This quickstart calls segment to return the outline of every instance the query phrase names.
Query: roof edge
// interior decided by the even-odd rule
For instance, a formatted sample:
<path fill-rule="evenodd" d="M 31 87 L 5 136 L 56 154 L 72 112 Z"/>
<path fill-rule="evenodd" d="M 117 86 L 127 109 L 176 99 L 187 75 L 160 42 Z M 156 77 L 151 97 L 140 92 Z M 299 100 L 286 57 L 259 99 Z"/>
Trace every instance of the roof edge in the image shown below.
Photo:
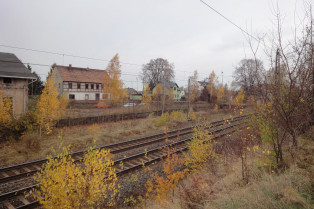
<path fill-rule="evenodd" d="M 12 78 L 16 78 L 29 79 L 36 79 L 36 77 L 30 77 L 16 76 L 12 76 L 0 75 L 0 77 Z"/>

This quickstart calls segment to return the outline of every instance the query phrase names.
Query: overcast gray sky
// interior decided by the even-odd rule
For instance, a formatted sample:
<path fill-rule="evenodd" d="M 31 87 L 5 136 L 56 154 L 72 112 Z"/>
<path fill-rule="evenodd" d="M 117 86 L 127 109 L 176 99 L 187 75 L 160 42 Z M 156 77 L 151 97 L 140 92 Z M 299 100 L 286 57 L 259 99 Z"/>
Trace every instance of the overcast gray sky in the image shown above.
<path fill-rule="evenodd" d="M 0 45 L 6 45 L 61 53 L 110 60 L 115 54 L 119 52 L 121 62 L 131 64 L 122 64 L 122 77 L 126 87 L 141 88 L 139 76 L 143 64 L 148 63 L 150 59 L 164 58 L 175 65 L 175 81 L 181 86 L 186 86 L 188 78 L 196 69 L 199 73 L 199 80 L 204 79 L 213 69 L 219 76 L 223 71 L 225 83 L 232 80 L 232 72 L 239 61 L 245 57 L 252 57 L 243 33 L 216 13 L 208 8 L 200 0 L 74 0 L 56 0 L 52 1 L 34 0 L 0 0 Z M 303 18 L 304 0 L 203 0 L 242 28 L 260 34 L 267 34 L 273 27 L 274 16 L 271 9 L 278 3 L 283 17 L 284 35 L 291 36 L 293 31 L 294 21 Z M 0 51 L 14 53 L 24 62 L 49 65 L 55 63 L 59 64 L 100 69 L 105 69 L 108 63 L 104 62 L 35 52 L 15 49 L 0 46 Z M 49 70 L 47 66 L 32 65 L 33 70 L 45 78 Z M 265 60 L 264 66 L 268 65 Z"/>

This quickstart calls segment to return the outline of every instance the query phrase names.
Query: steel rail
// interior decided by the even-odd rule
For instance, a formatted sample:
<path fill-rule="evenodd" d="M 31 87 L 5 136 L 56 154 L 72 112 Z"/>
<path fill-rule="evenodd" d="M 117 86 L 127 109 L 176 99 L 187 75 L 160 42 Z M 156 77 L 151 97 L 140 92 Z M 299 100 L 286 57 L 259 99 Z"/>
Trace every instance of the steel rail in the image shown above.
<path fill-rule="evenodd" d="M 169 139 L 177 137 L 179 132 L 179 137 L 187 134 L 192 133 L 192 127 L 190 126 L 184 128 L 172 130 L 167 132 L 167 134 L 163 133 L 152 135 L 146 137 L 142 137 L 122 142 L 115 143 L 103 146 L 97 147 L 94 149 L 111 149 L 111 153 L 115 154 L 137 148 L 160 142 L 167 138 Z M 42 159 L 40 160 L 34 161 L 20 164 L 3 168 L 0 168 L 0 173 L 4 173 L 10 171 L 15 171 L 13 175 L 8 175 L 4 177 L 0 178 L 0 183 L 3 183 L 32 175 L 42 168 L 37 165 L 41 165 L 48 161 L 46 159 Z M 88 151 L 86 150 L 81 151 L 70 153 L 73 158 L 80 155 L 82 156 Z M 220 120 L 216 121 L 209 123 L 215 127 L 223 124 L 225 120 Z M 246 115 L 240 116 L 233 118 L 233 122 L 240 120 L 248 116 Z M 27 168 L 28 171 L 24 172 L 16 172 L 16 169 L 23 169 Z M 83 159 L 83 157 L 79 158 L 74 161 L 79 161 Z M 33 166 L 35 166 L 35 169 L 28 169 Z M 231 120 L 230 118 L 226 120 Z"/>
<path fill-rule="evenodd" d="M 127 166 L 123 169 L 119 171 L 115 171 L 117 175 L 121 175 L 135 170 L 144 166 L 142 165 L 148 165 L 153 163 L 167 156 L 167 154 L 163 153 L 164 148 L 169 147 L 169 145 L 165 145 L 163 146 L 158 148 L 152 149 L 146 152 L 144 152 L 114 161 L 114 165 L 118 165 L 122 161 L 130 161 L 137 158 L 138 159 L 146 155 L 151 155 L 157 152 L 160 152 L 160 155 L 158 155 L 152 158 L 149 157 L 145 162 L 143 160 L 138 162 L 139 163 L 131 163 L 130 162 L 131 166 Z M 27 192 L 39 186 L 39 184 L 36 184 L 31 186 L 10 192 L 0 195 L 0 201 L 2 201 L 15 197 L 22 196 Z M 192 139 L 192 137 L 187 138 L 174 143 L 170 144 L 172 146 L 176 146 L 175 151 L 173 152 L 178 153 L 184 151 L 188 149 L 185 142 L 186 142 Z M 242 124 L 244 124 L 244 122 L 238 122 L 240 123 L 230 125 L 230 126 L 225 127 L 216 129 L 208 132 L 212 133 L 216 133 L 219 132 L 233 128 Z M 34 201 L 16 208 L 31 208 L 36 207 L 40 204 L 39 203 L 38 201 Z M 226 133 L 219 134 L 214 136 L 213 139 L 217 139 L 222 137 L 235 131 L 235 129 L 233 129 Z M 181 148 L 180 145 L 184 145 Z"/>

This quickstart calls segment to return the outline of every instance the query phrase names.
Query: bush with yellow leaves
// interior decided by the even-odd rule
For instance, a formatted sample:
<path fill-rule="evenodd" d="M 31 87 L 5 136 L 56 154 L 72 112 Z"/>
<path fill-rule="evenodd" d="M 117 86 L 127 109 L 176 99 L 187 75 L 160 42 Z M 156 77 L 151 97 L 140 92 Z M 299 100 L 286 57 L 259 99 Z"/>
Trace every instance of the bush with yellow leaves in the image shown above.
<path fill-rule="evenodd" d="M 181 111 L 174 111 L 169 114 L 168 112 L 165 113 L 161 116 L 155 119 L 155 123 L 157 126 L 161 126 L 168 125 L 169 122 L 175 122 L 173 123 L 183 122 L 185 120 L 184 113 Z"/>
<path fill-rule="evenodd" d="M 216 156 L 214 148 L 214 142 L 212 139 L 212 137 L 209 132 L 210 124 L 206 123 L 203 123 L 203 124 L 195 126 L 193 129 L 193 137 L 191 141 L 187 142 L 187 147 L 188 145 L 189 152 L 185 154 L 185 164 L 193 171 L 195 171 L 201 169 L 205 163 L 215 158 Z"/>
<path fill-rule="evenodd" d="M 194 121 L 198 118 L 197 117 L 192 107 L 191 106 L 189 111 L 190 113 L 190 118 L 193 122 Z"/>
<path fill-rule="evenodd" d="M 43 208 L 49 209 L 62 208 L 96 208 L 114 205 L 114 200 L 119 188 L 116 183 L 117 179 L 114 168 L 112 168 L 113 164 L 109 150 L 90 149 L 84 156 L 82 163 L 83 165 L 76 164 L 69 154 L 69 147 L 64 147 L 62 153 L 55 158 L 49 157 L 47 162 L 43 167 L 43 168 L 34 178 L 39 184 L 38 188 L 37 188 L 32 191 L 33 197 L 39 201 Z"/>
<path fill-rule="evenodd" d="M 187 169 L 181 170 L 182 166 L 184 163 L 184 159 L 180 159 L 178 155 L 174 151 L 176 150 L 169 148 L 167 148 L 167 155 L 166 159 L 163 164 L 163 171 L 165 175 L 166 176 L 162 176 L 156 175 L 154 176 L 156 183 L 154 187 L 156 192 L 155 200 L 161 202 L 162 202 L 170 197 L 168 195 L 171 190 L 174 191 L 174 189 L 177 183 L 184 177 L 186 172 L 188 171 Z M 152 190 L 152 182 L 148 181 L 146 186 L 151 192 Z"/>

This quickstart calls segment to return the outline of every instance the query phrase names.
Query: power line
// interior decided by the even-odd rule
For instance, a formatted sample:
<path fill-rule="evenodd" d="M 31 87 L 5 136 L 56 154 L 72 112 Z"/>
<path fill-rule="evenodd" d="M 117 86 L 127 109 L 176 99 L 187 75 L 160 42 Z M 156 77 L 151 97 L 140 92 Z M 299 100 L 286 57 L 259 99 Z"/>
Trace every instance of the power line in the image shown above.
<path fill-rule="evenodd" d="M 25 65 L 30 65 L 41 66 L 48 67 L 52 67 L 52 65 L 44 64 L 38 64 L 34 63 L 22 62 L 12 61 L 4 60 L 0 60 L 0 62 L 16 63 L 21 63 Z M 137 76 L 139 75 L 127 73 L 119 73 L 125 75 Z"/>
<path fill-rule="evenodd" d="M 97 58 L 88 57 L 76 55 L 63 53 L 57 52 L 48 51 L 35 49 L 21 47 L 13 46 L 8 45 L 0 44 L 1 47 L 3 47 L 15 49 L 30 51 L 42 53 L 49 54 L 57 55 L 61 56 L 65 56 L 69 57 L 85 59 L 98 61 L 109 62 L 111 61 L 109 60 Z M 142 66 L 142 65 L 131 63 L 124 62 L 120 62 L 121 64 L 134 65 L 138 66 Z"/>
<path fill-rule="evenodd" d="M 202 3 L 218 14 L 230 23 L 236 27 L 244 33 L 253 38 L 257 41 L 260 41 L 257 38 L 250 34 L 239 26 L 225 16 L 211 6 L 207 3 L 202 0 L 200 0 Z"/>
<path fill-rule="evenodd" d="M 22 50 L 35 52 L 49 54 L 58 55 L 63 57 L 65 56 L 77 58 L 84 59 L 99 61 L 106 62 L 110 62 L 110 60 L 102 59 L 95 58 L 82 56 L 69 54 L 57 52 L 42 50 L 35 49 L 22 47 L 6 45 L 4 44 L 0 44 L 1 47 L 4 47 L 9 48 Z M 141 64 L 129 63 L 125 62 L 121 62 L 119 63 L 124 64 L 136 66 L 144 66 Z M 51 65 L 40 64 L 30 63 L 22 63 L 25 64 L 35 65 L 42 66 L 48 66 L 50 67 Z M 192 72 L 180 70 L 175 70 L 179 72 L 190 73 L 194 73 Z M 199 72 L 201 73 L 198 74 L 202 74 L 207 75 L 209 74 Z M 139 76 L 134 74 L 133 74 L 135 76 Z"/>

